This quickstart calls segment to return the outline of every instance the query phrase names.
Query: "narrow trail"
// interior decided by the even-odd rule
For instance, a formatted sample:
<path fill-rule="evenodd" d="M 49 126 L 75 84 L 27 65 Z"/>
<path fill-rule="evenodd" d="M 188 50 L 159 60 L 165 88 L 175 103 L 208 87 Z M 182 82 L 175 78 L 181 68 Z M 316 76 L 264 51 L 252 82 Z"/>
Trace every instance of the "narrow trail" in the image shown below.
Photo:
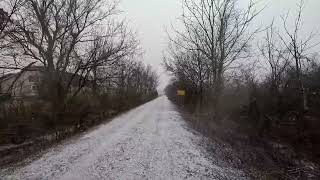
<path fill-rule="evenodd" d="M 165 97 L 159 97 L 159 98 L 130 111 L 114 119 L 109 123 L 99 126 L 98 128 L 79 137 L 68 140 L 64 143 L 50 149 L 39 158 L 14 169 L 4 169 L 0 170 L 0 179 L 73 179 L 75 180 L 112 179 L 181 179 L 246 179 L 245 173 L 231 168 L 221 167 L 215 165 L 214 159 L 220 157 L 215 157 L 208 159 L 201 146 L 198 145 L 203 137 L 189 130 L 185 122 L 176 110 L 174 105 Z"/>

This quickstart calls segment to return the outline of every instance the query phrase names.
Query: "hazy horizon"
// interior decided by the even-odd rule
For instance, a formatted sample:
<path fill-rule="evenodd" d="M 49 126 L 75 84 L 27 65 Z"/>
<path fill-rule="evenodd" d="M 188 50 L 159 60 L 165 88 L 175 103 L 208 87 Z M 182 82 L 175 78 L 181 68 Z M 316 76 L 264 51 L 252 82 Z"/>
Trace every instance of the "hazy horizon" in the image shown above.
<path fill-rule="evenodd" d="M 141 45 L 144 51 L 144 56 L 143 61 L 156 69 L 160 77 L 160 83 L 158 90 L 162 91 L 171 77 L 165 71 L 162 66 L 163 52 L 167 49 L 168 40 L 166 32 L 167 28 L 170 32 L 171 24 L 176 27 L 177 23 L 177 19 L 181 14 L 181 0 L 138 0 L 134 1 L 130 0 L 122 0 L 120 4 L 120 8 L 123 12 L 123 14 L 129 21 L 130 27 L 138 32 L 138 38 L 141 42 Z M 264 9 L 254 22 L 254 26 L 268 26 L 275 17 L 276 24 L 281 20 L 280 17 L 290 11 L 291 16 L 289 16 L 289 20 L 292 20 L 293 16 L 297 10 L 297 5 L 301 0 L 284 0 L 280 1 L 270 0 L 261 0 L 258 7 Z M 314 23 L 314 21 L 320 19 L 320 13 L 317 12 L 320 5 L 320 1 L 316 0 L 307 0 L 305 6 L 303 13 L 303 32 L 309 32 L 320 29 L 320 25 Z M 241 1 L 241 6 L 245 6 L 247 2 Z"/>

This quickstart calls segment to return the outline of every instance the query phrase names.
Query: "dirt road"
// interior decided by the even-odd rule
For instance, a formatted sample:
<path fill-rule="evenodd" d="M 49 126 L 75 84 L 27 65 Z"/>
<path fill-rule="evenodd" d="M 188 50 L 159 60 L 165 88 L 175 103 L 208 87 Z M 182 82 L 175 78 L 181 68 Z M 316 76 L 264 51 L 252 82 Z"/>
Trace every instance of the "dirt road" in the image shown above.
<path fill-rule="evenodd" d="M 203 137 L 189 129 L 186 123 L 179 114 L 171 102 L 166 97 L 162 96 L 155 100 L 130 111 L 95 129 L 78 137 L 70 139 L 59 145 L 50 149 L 37 158 L 13 169 L 4 169 L 0 170 L 0 179 L 73 179 L 77 180 L 104 179 L 163 179 L 165 180 L 174 179 L 246 179 L 244 173 L 231 168 L 221 167 L 215 164 L 214 160 L 220 157 L 212 157 L 210 159 L 200 145 Z"/>

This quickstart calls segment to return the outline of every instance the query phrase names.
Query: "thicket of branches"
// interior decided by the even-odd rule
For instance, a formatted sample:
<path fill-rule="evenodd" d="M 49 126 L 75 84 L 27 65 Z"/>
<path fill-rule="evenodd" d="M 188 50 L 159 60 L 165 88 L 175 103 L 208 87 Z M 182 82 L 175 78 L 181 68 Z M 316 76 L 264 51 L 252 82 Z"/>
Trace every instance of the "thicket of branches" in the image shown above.
<path fill-rule="evenodd" d="M 209 129 L 213 122 L 222 122 L 232 119 L 242 126 L 250 127 L 254 136 L 284 137 L 289 141 L 297 144 L 308 141 L 312 148 L 316 150 L 319 135 L 316 130 L 320 125 L 317 121 L 319 117 L 319 94 L 320 90 L 319 81 L 319 58 L 316 53 L 316 34 L 310 33 L 306 38 L 302 24 L 303 20 L 303 10 L 305 3 L 301 0 L 293 25 L 289 23 L 289 13 L 279 19 L 283 24 L 276 26 L 274 22 L 266 28 L 254 29 L 251 25 L 260 12 L 254 1 L 250 1 L 245 9 L 239 7 L 239 0 L 199 0 L 195 1 L 183 0 L 183 14 L 180 19 L 183 26 L 182 30 L 174 30 L 174 33 L 169 35 L 170 39 L 169 47 L 164 59 L 165 68 L 173 75 L 173 80 L 166 90 L 167 95 L 174 101 L 187 104 L 191 111 L 203 118 L 196 122 L 205 124 L 202 128 Z M 258 49 L 253 41 L 258 33 L 263 33 L 265 38 L 259 39 Z M 186 90 L 186 97 L 180 97 L 176 95 L 178 89 Z"/>
<path fill-rule="evenodd" d="M 86 113 L 96 110 L 100 110 L 100 112 L 121 111 L 146 101 L 157 96 L 156 88 L 157 84 L 157 76 L 151 68 L 136 60 L 141 57 L 141 51 L 136 33 L 129 28 L 125 19 L 121 20 L 117 0 L 1 0 L 2 8 L 0 12 L 0 34 L 0 52 L 1 58 L 0 67 L 4 75 L 11 72 L 24 71 L 32 66 L 42 66 L 41 82 L 38 89 L 43 104 L 40 109 L 33 109 L 27 112 L 34 114 L 46 111 L 50 123 L 61 124 L 66 113 L 75 115 L 79 112 Z M 2 118 L 8 120 L 11 116 L 7 109 Z"/>
<path fill-rule="evenodd" d="M 210 1 L 202 0 L 197 1 L 183 0 L 183 14 L 180 19 L 184 29 L 181 31 L 175 30 L 175 37 L 171 38 L 170 46 L 170 50 L 165 60 L 165 65 L 167 69 L 175 75 L 175 77 L 184 82 L 191 85 L 196 94 L 199 94 L 201 102 L 203 97 L 204 91 L 210 95 L 213 107 L 212 111 L 216 113 L 220 112 L 217 110 L 226 77 L 226 72 L 250 56 L 249 43 L 257 32 L 257 30 L 252 31 L 249 29 L 250 24 L 259 13 L 256 9 L 254 1 L 250 1 L 247 9 L 243 10 L 238 7 L 238 1 L 230 0 L 208 0 Z"/>

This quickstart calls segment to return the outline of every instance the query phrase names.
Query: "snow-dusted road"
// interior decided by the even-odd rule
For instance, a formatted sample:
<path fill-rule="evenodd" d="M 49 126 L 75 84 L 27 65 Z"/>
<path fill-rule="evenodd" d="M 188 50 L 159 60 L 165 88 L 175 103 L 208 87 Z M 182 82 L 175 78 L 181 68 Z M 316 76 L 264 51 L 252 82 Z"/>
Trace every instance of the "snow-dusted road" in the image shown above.
<path fill-rule="evenodd" d="M 159 98 L 135 109 L 116 118 L 109 123 L 102 125 L 98 128 L 79 137 L 73 138 L 58 146 L 52 148 L 35 160 L 34 160 L 14 169 L 4 169 L 0 170 L 0 179 L 72 179 L 76 180 L 107 179 L 161 179 L 165 180 L 174 179 L 245 179 L 244 175 L 241 171 L 215 165 L 214 159 L 219 157 L 207 158 L 208 156 L 199 144 L 203 138 L 199 135 L 191 131 L 176 110 L 173 104 L 165 97 L 159 97 Z"/>

